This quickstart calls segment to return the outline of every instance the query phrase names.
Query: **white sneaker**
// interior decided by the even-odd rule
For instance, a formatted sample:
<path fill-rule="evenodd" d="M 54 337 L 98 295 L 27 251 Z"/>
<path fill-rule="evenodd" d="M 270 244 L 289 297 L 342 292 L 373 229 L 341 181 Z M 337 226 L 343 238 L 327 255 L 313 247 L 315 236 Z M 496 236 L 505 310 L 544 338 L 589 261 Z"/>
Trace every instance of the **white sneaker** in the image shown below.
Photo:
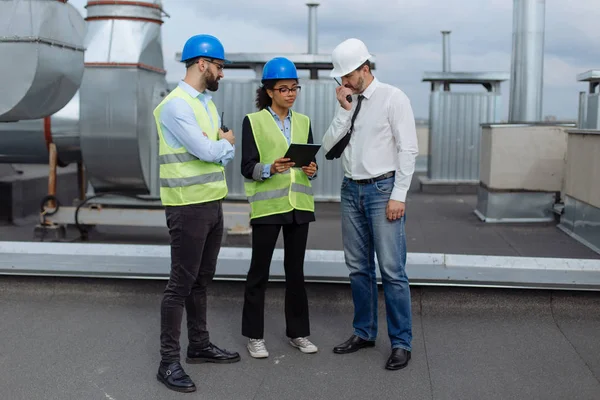
<path fill-rule="evenodd" d="M 265 341 L 264 339 L 249 339 L 247 346 L 248 351 L 253 358 L 268 358 L 269 354 L 266 348 Z"/>
<path fill-rule="evenodd" d="M 317 346 L 310 342 L 307 338 L 303 337 L 297 337 L 299 338 L 290 339 L 289 343 L 294 347 L 299 349 L 301 352 L 309 354 L 310 353 L 316 353 L 318 350 Z"/>

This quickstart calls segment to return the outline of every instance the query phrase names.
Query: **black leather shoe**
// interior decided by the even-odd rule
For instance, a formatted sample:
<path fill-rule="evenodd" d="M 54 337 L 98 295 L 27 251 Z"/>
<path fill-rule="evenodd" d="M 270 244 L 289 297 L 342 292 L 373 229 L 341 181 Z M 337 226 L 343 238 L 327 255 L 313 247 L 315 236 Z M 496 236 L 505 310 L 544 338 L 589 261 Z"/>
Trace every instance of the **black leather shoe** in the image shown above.
<path fill-rule="evenodd" d="M 229 352 L 225 349 L 221 349 L 211 343 L 208 346 L 202 349 L 194 349 L 188 348 L 186 362 L 194 364 L 207 362 L 218 363 L 232 363 L 240 361 L 240 355 L 236 352 Z"/>
<path fill-rule="evenodd" d="M 375 347 L 375 341 L 368 341 L 361 338 L 353 334 L 347 341 L 333 348 L 334 353 L 340 354 L 344 354 L 356 352 L 360 349 L 368 347 Z"/>
<path fill-rule="evenodd" d="M 398 370 L 403 368 L 407 366 L 409 361 L 411 358 L 411 352 L 401 348 L 394 348 L 386 364 L 385 368 L 389 370 Z"/>
<path fill-rule="evenodd" d="M 196 387 L 194 383 L 191 379 L 185 372 L 179 362 L 175 362 L 167 365 L 161 364 L 158 371 L 157 379 L 170 389 L 175 391 L 187 393 L 196 391 Z"/>

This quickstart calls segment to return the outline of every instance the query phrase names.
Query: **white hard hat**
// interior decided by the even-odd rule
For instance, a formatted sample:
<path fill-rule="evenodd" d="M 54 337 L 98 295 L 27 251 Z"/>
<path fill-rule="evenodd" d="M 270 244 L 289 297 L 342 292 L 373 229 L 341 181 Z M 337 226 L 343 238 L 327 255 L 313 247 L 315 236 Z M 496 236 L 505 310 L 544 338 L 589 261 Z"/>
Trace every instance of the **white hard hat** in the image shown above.
<path fill-rule="evenodd" d="M 334 68 L 330 73 L 330 77 L 339 77 L 344 76 L 356 69 L 372 57 L 366 46 L 361 40 L 354 38 L 350 38 L 339 44 L 332 52 L 332 61 Z"/>

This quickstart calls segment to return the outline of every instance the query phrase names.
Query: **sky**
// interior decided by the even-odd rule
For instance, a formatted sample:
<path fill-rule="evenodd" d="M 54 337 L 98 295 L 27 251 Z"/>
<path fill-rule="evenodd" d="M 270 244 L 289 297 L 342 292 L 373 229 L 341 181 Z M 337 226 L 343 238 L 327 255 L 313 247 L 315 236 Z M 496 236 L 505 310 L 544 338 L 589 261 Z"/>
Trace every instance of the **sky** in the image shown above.
<path fill-rule="evenodd" d="M 318 11 L 318 53 L 329 54 L 336 45 L 347 38 L 356 37 L 363 40 L 376 59 L 376 77 L 403 90 L 411 100 L 415 116 L 419 118 L 428 118 L 430 85 L 422 81 L 424 71 L 442 71 L 442 30 L 450 30 L 451 70 L 458 72 L 491 71 L 510 72 L 512 37 L 512 0 L 320 0 Z M 211 0 L 162 0 L 163 8 L 169 15 L 162 26 L 163 53 L 168 82 L 176 81 L 183 76 L 184 68 L 174 57 L 189 37 L 199 33 L 208 33 L 218 37 L 224 45 L 226 53 L 306 53 L 308 46 L 308 9 L 305 0 Z M 597 5 L 598 0 L 546 0 L 543 105 L 543 116 L 554 116 L 561 120 L 576 120 L 578 104 L 578 92 L 587 90 L 587 83 L 576 81 L 576 75 L 591 69 L 600 68 L 600 23 L 600 9 Z M 503 119 L 508 117 L 509 81 L 502 84 Z M 225 77 L 254 76 L 251 72 L 225 70 Z M 85 0 L 69 0 L 85 16 Z"/>

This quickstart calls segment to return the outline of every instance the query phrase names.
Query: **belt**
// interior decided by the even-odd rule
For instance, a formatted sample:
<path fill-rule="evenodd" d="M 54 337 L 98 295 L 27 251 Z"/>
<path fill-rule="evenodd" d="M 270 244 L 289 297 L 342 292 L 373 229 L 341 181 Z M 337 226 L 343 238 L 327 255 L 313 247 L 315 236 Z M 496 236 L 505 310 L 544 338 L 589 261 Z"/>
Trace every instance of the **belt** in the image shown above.
<path fill-rule="evenodd" d="M 378 181 L 390 178 L 396 175 L 394 171 L 389 172 L 373 178 L 356 180 L 350 179 L 352 181 L 358 184 L 371 184 Z"/>

